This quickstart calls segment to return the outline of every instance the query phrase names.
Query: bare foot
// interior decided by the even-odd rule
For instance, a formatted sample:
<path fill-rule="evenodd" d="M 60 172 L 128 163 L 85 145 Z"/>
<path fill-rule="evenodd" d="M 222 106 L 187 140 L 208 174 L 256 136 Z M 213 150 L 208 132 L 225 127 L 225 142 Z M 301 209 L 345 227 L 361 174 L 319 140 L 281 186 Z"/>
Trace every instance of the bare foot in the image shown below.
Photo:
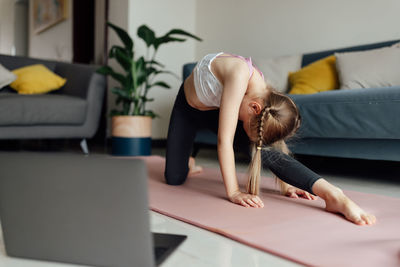
<path fill-rule="evenodd" d="M 337 188 L 337 191 L 330 194 L 325 198 L 326 204 L 326 210 L 330 212 L 339 213 L 343 214 L 346 219 L 358 225 L 372 225 L 376 223 L 376 218 L 373 214 L 369 214 L 364 211 L 356 204 L 346 196 L 341 189 Z"/>
<path fill-rule="evenodd" d="M 192 157 L 190 157 L 189 160 L 189 170 L 188 175 L 191 175 L 201 173 L 203 170 L 204 169 L 200 166 L 195 165 L 195 159 Z"/>

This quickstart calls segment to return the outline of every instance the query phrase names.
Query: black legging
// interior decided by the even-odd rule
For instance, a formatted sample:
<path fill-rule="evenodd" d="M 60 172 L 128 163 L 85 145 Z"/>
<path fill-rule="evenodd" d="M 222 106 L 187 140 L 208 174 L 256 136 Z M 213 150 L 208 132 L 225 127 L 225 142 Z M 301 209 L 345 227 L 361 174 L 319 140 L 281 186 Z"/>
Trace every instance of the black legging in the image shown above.
<path fill-rule="evenodd" d="M 167 184 L 174 185 L 179 185 L 185 182 L 189 170 L 188 166 L 188 162 L 193 146 L 196 133 L 199 129 L 209 129 L 215 132 L 218 132 L 219 110 L 201 111 L 193 108 L 187 103 L 182 83 L 182 85 L 179 90 L 172 112 L 169 127 L 167 141 L 165 176 Z M 262 150 L 262 160 L 264 168 L 268 168 L 278 177 L 285 182 L 289 184 L 312 193 L 312 187 L 315 181 L 321 177 L 293 158 L 279 151 L 272 149 Z M 249 154 L 249 139 L 242 126 L 239 120 L 235 135 L 234 142 L 234 148 Z"/>

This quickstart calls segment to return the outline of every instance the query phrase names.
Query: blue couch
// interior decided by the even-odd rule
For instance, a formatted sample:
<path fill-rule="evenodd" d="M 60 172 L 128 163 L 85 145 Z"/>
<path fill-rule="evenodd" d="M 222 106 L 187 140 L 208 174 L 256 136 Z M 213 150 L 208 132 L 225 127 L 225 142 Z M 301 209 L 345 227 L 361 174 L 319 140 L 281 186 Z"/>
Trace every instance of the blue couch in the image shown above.
<path fill-rule="evenodd" d="M 381 88 L 370 88 L 328 91 L 309 95 L 289 95 L 299 107 L 302 118 L 302 124 L 296 137 L 289 142 L 289 147 L 294 154 L 378 160 L 400 161 L 400 86 Z M 388 46 L 400 41 L 394 40 L 386 42 L 377 43 L 319 52 L 304 54 L 302 60 L 302 67 L 336 52 L 360 51 Z M 200 131 L 196 137 L 196 144 L 216 144 L 216 135 L 209 131 Z M 182 76 L 187 77 L 194 67 L 195 63 L 184 64 Z"/>

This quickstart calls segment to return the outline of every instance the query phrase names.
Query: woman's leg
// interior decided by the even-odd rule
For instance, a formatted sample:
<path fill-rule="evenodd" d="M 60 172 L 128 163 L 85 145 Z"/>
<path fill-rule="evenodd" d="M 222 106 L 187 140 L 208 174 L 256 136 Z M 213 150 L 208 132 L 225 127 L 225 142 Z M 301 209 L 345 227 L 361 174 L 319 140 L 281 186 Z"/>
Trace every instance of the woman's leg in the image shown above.
<path fill-rule="evenodd" d="M 269 150 L 263 151 L 263 163 L 276 175 L 282 180 L 287 183 L 294 186 L 309 192 L 310 193 L 318 196 L 325 200 L 326 206 L 326 210 L 331 212 L 344 214 L 345 218 L 354 223 L 360 225 L 373 225 L 376 221 L 375 216 L 364 211 L 344 194 L 342 190 L 328 182 L 299 162 L 293 158 L 281 152 L 271 149 Z"/>
<path fill-rule="evenodd" d="M 198 110 L 193 109 L 187 104 L 182 84 L 180 89 L 173 108 L 170 121 L 167 140 L 166 155 L 165 177 L 167 184 L 174 185 L 179 185 L 184 183 L 187 177 L 189 169 L 188 165 L 189 163 L 189 157 L 191 153 L 195 136 L 197 129 L 196 121 L 192 115 Z"/>
<path fill-rule="evenodd" d="M 198 124 L 197 126 L 197 130 L 206 129 L 210 130 L 217 134 L 218 130 L 218 126 L 219 110 L 211 110 L 209 111 L 200 111 L 202 112 L 196 114 Z M 194 142 L 192 154 L 189 159 L 189 175 L 198 173 L 202 172 L 203 168 L 201 166 L 197 165 L 195 159 L 200 149 L 200 144 L 195 144 Z"/>
<path fill-rule="evenodd" d="M 313 194 L 312 187 L 317 180 L 321 178 L 321 176 L 317 174 L 298 161 L 292 157 L 280 151 L 272 148 L 262 150 L 262 163 L 264 168 L 268 168 L 280 179 L 286 183 L 306 191 Z"/>

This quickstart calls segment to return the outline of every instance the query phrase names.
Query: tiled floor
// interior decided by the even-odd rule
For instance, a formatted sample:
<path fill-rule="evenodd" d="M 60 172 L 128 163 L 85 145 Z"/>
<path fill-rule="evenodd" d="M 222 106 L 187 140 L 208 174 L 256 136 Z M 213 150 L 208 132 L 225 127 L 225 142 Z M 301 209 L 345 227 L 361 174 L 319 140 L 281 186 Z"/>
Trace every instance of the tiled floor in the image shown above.
<path fill-rule="evenodd" d="M 219 235 L 176 220 L 151 211 L 151 225 L 152 231 L 174 233 L 187 235 L 188 239 L 180 246 L 176 252 L 163 263 L 161 267 L 170 267 L 189 266 L 193 267 L 214 266 L 222 267 L 237 266 L 255 267 L 264 266 L 298 266 L 297 264 L 247 246 Z M 400 198 L 400 162 L 386 162 L 310 157 L 298 157 L 304 164 L 323 176 L 327 180 L 343 189 L 372 193 Z M 0 267 L 47 266 L 73 266 L 68 265 L 18 259 L 5 256 L 4 247 L 0 243 Z M 197 163 L 204 167 L 218 168 L 217 155 L 215 149 L 202 149 L 197 158 Z M 247 163 L 240 155 L 237 159 L 237 171 L 246 171 Z M 105 154 L 106 150 L 102 148 L 92 148 L 92 155 Z M 153 149 L 153 154 L 164 156 L 164 149 Z M 264 175 L 272 175 L 267 170 Z M 79 153 L 76 146 L 73 151 Z"/>

